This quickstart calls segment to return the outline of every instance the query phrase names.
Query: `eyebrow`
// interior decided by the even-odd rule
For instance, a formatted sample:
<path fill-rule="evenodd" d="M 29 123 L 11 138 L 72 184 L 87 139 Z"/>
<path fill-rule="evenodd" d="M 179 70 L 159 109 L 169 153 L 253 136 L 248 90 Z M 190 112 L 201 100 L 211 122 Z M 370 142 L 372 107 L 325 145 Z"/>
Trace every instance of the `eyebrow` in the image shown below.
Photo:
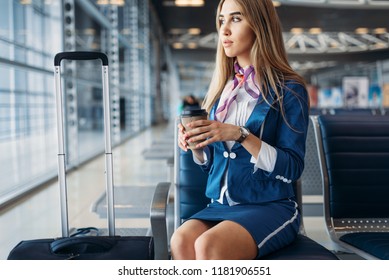
<path fill-rule="evenodd" d="M 242 13 L 238 11 L 236 12 L 232 12 L 229 14 L 230 16 L 237 15 L 242 15 Z M 224 15 L 223 14 L 219 14 L 219 17 L 224 17 Z"/>

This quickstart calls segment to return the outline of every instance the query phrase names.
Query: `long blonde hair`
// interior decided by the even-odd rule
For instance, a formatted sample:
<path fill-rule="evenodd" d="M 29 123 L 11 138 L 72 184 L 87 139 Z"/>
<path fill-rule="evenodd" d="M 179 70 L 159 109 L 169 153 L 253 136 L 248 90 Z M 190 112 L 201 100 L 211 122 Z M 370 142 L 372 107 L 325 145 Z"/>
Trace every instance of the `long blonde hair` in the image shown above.
<path fill-rule="evenodd" d="M 269 91 L 272 89 L 276 95 L 274 99 L 279 103 L 279 107 L 283 116 L 284 116 L 282 105 L 283 92 L 285 81 L 293 81 L 300 84 L 305 85 L 304 79 L 292 69 L 288 62 L 282 35 L 281 25 L 277 14 L 271 0 L 234 0 L 241 10 L 241 12 L 247 20 L 256 37 L 252 47 L 250 56 L 256 74 L 255 76 L 259 85 L 265 101 L 267 101 Z M 232 78 L 234 74 L 234 64 L 235 58 L 231 58 L 226 56 L 220 40 L 218 40 L 216 56 L 216 64 L 212 79 L 202 106 L 209 112 L 221 94 L 228 80 Z M 223 4 L 225 0 L 221 0 L 217 8 L 216 25 L 218 33 L 220 29 L 219 16 Z"/>

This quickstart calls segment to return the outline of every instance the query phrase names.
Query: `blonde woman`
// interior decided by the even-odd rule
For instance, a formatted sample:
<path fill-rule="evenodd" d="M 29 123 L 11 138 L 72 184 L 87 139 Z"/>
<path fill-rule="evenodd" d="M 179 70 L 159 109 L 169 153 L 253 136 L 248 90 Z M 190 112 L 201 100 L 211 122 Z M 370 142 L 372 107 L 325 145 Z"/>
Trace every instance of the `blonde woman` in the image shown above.
<path fill-rule="evenodd" d="M 304 168 L 305 143 L 308 124 L 308 114 L 309 102 L 303 79 L 291 69 L 288 63 L 282 37 L 280 23 L 271 0 L 221 0 L 217 10 L 217 27 L 219 34 L 215 71 L 203 106 L 209 113 L 209 120 L 195 121 L 189 124 L 192 129 L 186 132 L 180 124 L 178 143 L 181 149 L 187 151 L 189 142 L 202 140 L 193 151 L 194 161 L 209 174 L 206 194 L 212 201 L 206 208 L 193 216 L 176 230 L 170 243 L 173 259 L 255 259 L 275 251 L 291 243 L 295 238 L 299 228 L 300 216 L 294 197 L 292 182 L 299 178 Z"/>

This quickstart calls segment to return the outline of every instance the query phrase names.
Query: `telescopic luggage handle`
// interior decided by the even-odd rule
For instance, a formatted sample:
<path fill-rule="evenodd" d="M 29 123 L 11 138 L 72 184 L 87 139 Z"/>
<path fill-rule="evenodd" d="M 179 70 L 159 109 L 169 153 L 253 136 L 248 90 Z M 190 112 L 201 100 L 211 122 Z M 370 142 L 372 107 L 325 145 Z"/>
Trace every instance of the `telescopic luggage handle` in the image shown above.
<path fill-rule="evenodd" d="M 76 60 L 90 60 L 99 59 L 102 61 L 102 65 L 104 66 L 108 66 L 108 58 L 106 54 L 99 52 L 75 51 L 77 52 L 62 52 L 55 55 L 54 61 L 54 65 L 56 66 L 60 66 L 60 64 L 63 59 Z"/>
<path fill-rule="evenodd" d="M 102 63 L 103 105 L 104 117 L 105 155 L 106 166 L 105 177 L 107 199 L 108 232 L 110 236 L 115 236 L 115 230 L 114 198 L 113 189 L 113 170 L 111 137 L 110 124 L 110 107 L 109 88 L 108 59 L 105 53 L 98 52 L 80 52 L 62 52 L 55 55 L 54 62 L 55 70 L 54 68 L 56 99 L 58 146 L 58 171 L 60 190 L 61 205 L 62 237 L 69 237 L 67 198 L 66 169 L 64 137 L 64 123 L 61 85 L 60 64 L 62 59 L 75 60 L 91 60 L 100 59 Z"/>

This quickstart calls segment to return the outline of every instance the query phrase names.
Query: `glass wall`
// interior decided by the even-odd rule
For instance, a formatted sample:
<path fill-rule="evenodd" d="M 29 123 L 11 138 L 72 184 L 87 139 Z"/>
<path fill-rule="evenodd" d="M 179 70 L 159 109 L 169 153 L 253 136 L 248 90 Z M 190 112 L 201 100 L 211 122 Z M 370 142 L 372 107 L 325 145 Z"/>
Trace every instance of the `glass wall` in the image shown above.
<path fill-rule="evenodd" d="M 166 61 L 169 54 L 160 31 L 158 20 L 152 17 L 149 1 L 133 0 L 125 1 L 125 6 L 107 5 L 97 5 L 96 1 L 86 0 L 2 0 L 0 14 L 0 150 L 1 156 L 0 181 L 0 206 L 8 201 L 21 195 L 57 175 L 56 117 L 53 72 L 53 59 L 56 53 L 63 51 L 100 51 L 106 53 L 109 59 L 110 79 L 111 128 L 114 146 L 153 124 L 163 120 L 169 114 L 160 114 L 158 109 L 170 107 L 166 92 L 169 85 L 161 89 L 157 82 L 166 76 L 166 71 L 160 71 L 160 61 Z M 68 169 L 104 152 L 101 71 L 101 63 L 97 61 L 70 61 L 64 60 L 61 64 L 66 123 L 65 136 Z"/>
<path fill-rule="evenodd" d="M 59 1 L 54 1 L 49 5 L 43 1 L 33 1 L 28 5 L 24 5 L 22 1 L 3 0 L 1 4 L 0 17 L 0 149 L 1 157 L 0 180 L 0 191 L 1 201 L 6 200 L 11 196 L 22 193 L 32 185 L 54 176 L 56 171 L 55 120 L 53 84 L 53 55 L 62 48 L 62 35 L 61 12 Z"/>

